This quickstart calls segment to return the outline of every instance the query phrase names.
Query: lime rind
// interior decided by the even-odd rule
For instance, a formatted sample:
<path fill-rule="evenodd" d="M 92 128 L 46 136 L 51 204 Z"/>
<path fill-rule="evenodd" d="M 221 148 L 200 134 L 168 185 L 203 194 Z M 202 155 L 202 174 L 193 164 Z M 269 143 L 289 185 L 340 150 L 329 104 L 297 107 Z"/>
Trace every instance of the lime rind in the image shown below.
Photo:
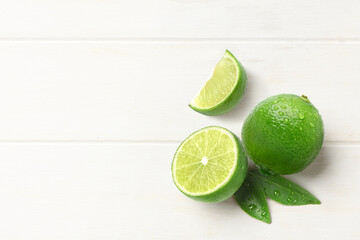
<path fill-rule="evenodd" d="M 196 100 L 199 96 L 201 92 L 206 85 L 209 80 L 210 82 L 216 72 L 216 66 L 212 76 L 199 91 L 193 99 L 189 105 L 192 109 L 202 114 L 212 116 L 225 114 L 235 107 L 242 98 L 244 94 L 246 88 L 247 82 L 247 76 L 244 68 L 238 60 L 234 56 L 230 51 L 226 50 L 225 54 L 218 64 L 225 58 L 231 60 L 236 69 L 236 81 L 233 87 L 223 99 L 212 106 L 208 107 L 201 107 L 196 104 Z"/>

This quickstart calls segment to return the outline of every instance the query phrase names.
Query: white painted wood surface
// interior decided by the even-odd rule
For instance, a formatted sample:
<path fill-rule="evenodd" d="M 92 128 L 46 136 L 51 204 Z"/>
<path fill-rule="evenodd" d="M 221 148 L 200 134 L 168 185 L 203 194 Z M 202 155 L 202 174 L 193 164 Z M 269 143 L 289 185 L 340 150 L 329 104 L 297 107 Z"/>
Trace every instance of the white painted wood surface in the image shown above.
<path fill-rule="evenodd" d="M 222 125 L 238 133 L 246 116 L 258 102 L 274 94 L 285 93 L 305 94 L 317 106 L 325 121 L 326 139 L 332 141 L 360 141 L 360 124 L 352 124 L 356 121 L 360 122 L 360 115 L 354 111 L 354 104 L 359 103 L 359 91 L 360 67 L 359 69 L 360 44 L 248 43 L 158 43 L 68 42 L 2 42 L 0 46 L 0 62 L 3 67 L 0 76 L 3 81 L 0 91 L 0 102 L 9 103 L 2 106 L 0 133 L 0 141 L 11 140 L 67 140 L 174 141 L 179 141 L 195 130 L 207 125 Z M 191 110 L 187 105 L 211 74 L 216 63 L 222 56 L 225 48 L 230 49 L 241 61 L 246 68 L 249 76 L 249 83 L 245 97 L 235 110 L 226 115 L 218 117 L 206 117 Z"/>
<path fill-rule="evenodd" d="M 0 239 L 8 240 L 119 239 L 336 239 L 359 239 L 359 210 L 360 142 L 359 82 L 360 76 L 360 2 L 356 0 L 232 1 L 228 0 L 188 1 L 159 0 L 155 1 L 73 0 L 54 1 L 44 0 L 2 0 L 0 6 Z M 248 217 L 232 199 L 218 204 L 206 204 L 193 201 L 183 196 L 174 186 L 171 179 L 170 165 L 174 151 L 182 139 L 195 130 L 208 125 L 222 125 L 240 135 L 242 123 L 249 111 L 261 100 L 272 95 L 285 92 L 307 95 L 321 112 L 325 125 L 326 135 L 324 147 L 318 159 L 304 171 L 288 177 L 315 194 L 323 203 L 317 206 L 286 207 L 269 200 L 273 224 L 267 225 Z M 188 102 L 207 79 L 226 48 L 232 51 L 244 65 L 249 76 L 249 85 L 243 100 L 231 113 L 218 117 L 205 117 L 187 107 Z"/>
<path fill-rule="evenodd" d="M 21 143 L 15 144 L 1 143 L 0 148 L 2 159 L 0 163 L 0 187 L 1 191 L 0 218 L 0 239 L 232 239 L 237 238 L 274 239 L 275 235 L 279 239 L 359 239 L 358 222 L 359 205 L 356 203 L 360 196 L 360 191 L 357 185 L 359 168 L 358 160 L 360 156 L 358 144 L 326 144 L 319 157 L 309 168 L 298 174 L 289 177 L 316 195 L 322 201 L 321 205 L 290 207 L 268 200 L 273 222 L 268 225 L 250 217 L 241 210 L 233 198 L 219 204 L 209 204 L 196 202 L 183 196 L 172 183 L 169 162 L 178 144 L 68 143 Z"/>
<path fill-rule="evenodd" d="M 100 39 L 109 38 L 261 38 L 294 38 L 307 39 L 312 38 L 351 39 L 360 37 L 359 6 L 358 0 L 270 0 L 244 0 L 240 1 L 226 0 L 184 0 L 180 1 L 168 0 L 156 0 L 152 1 L 144 0 L 123 1 L 111 0 L 64 0 L 60 1 L 52 0 L 1 0 L 0 5 L 0 36 L 6 38 L 96 38 Z"/>

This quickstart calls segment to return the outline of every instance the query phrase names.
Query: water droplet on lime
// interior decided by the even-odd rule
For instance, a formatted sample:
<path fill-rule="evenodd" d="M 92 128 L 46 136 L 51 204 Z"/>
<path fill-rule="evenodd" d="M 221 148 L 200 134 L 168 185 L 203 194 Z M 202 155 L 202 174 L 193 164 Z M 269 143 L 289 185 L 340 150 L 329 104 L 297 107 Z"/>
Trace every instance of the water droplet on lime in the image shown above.
<path fill-rule="evenodd" d="M 300 119 L 304 119 L 304 114 L 302 113 L 300 113 L 299 116 Z"/>
<path fill-rule="evenodd" d="M 279 110 L 279 115 L 282 116 L 284 115 L 284 112 L 280 111 Z"/>
<path fill-rule="evenodd" d="M 276 196 L 277 198 L 280 194 L 280 192 L 278 191 L 274 191 L 275 198 Z"/>

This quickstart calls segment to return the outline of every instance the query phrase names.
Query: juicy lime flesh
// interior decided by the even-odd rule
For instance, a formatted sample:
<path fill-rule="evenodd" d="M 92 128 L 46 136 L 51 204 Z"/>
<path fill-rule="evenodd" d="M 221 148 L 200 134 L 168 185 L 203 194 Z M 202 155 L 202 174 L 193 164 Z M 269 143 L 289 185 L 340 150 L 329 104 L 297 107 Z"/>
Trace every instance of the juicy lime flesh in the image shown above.
<path fill-rule="evenodd" d="M 239 76 L 240 72 L 239 66 L 237 61 L 231 54 L 227 52 L 224 56 L 219 62 L 216 66 L 212 77 L 206 83 L 199 93 L 195 98 L 193 104 L 200 108 L 210 108 L 218 104 L 224 100 L 232 91 L 237 83 Z"/>
<path fill-rule="evenodd" d="M 237 146 L 232 137 L 228 133 L 221 129 L 217 128 L 208 128 L 195 133 L 182 143 L 175 156 L 173 164 L 173 173 L 176 184 L 183 192 L 192 195 L 199 195 L 211 192 L 224 182 L 225 182 L 232 172 L 237 160 Z"/>
<path fill-rule="evenodd" d="M 258 104 L 245 121 L 242 132 L 242 139 L 247 153 L 250 159 L 258 166 L 271 172 L 282 174 L 290 174 L 298 172 L 307 167 L 317 156 L 322 146 L 324 135 L 323 122 L 317 109 L 305 98 L 289 94 L 281 94 L 269 98 Z"/>

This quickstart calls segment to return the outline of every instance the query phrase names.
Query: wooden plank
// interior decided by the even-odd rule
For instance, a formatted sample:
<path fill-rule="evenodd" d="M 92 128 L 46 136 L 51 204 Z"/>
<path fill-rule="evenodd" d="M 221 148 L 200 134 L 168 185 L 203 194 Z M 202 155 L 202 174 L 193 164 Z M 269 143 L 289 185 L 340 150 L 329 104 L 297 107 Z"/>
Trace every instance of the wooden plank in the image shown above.
<path fill-rule="evenodd" d="M 196 202 L 182 195 L 172 183 L 170 168 L 171 160 L 177 144 L 51 144 L 13 144 L 1 143 L 0 148 L 0 239 L 9 239 L 132 239 L 229 239 L 237 236 L 246 239 L 273 239 L 273 235 L 280 239 L 285 239 L 291 235 L 291 239 L 321 239 L 324 235 L 334 238 L 359 239 L 359 234 L 357 217 L 360 209 L 356 202 L 360 195 L 360 191 L 354 180 L 360 169 L 359 154 L 359 144 L 346 145 L 332 144 L 325 145 L 318 159 L 304 171 L 289 178 L 306 188 L 322 201 L 322 205 L 292 207 L 284 206 L 269 200 L 273 223 L 268 225 L 247 216 L 237 205 L 233 198 L 218 204 L 209 204 Z"/>
<path fill-rule="evenodd" d="M 262 0 L 255 1 L 249 0 L 236 1 L 230 0 L 206 1 L 176 1 L 160 0 L 154 1 L 140 0 L 136 1 L 96 0 L 64 0 L 60 1 L 38 0 L 29 1 L 23 0 L 1 0 L 0 5 L 0 38 L 158 38 L 269 38 L 334 39 L 338 40 L 360 38 L 360 16 L 358 12 L 360 5 L 358 0 L 341 1 L 313 0 L 274 1 Z"/>
<path fill-rule="evenodd" d="M 360 121 L 360 112 L 353 108 L 358 101 L 358 80 L 360 76 L 358 65 L 360 58 L 360 44 L 309 44 L 241 43 L 222 44 L 218 43 L 151 43 L 81 42 L 75 43 L 53 42 L 49 43 L 25 42 L 21 43 L 3 42 L 0 45 L 0 77 L 1 81 L 0 100 L 2 107 L 0 114 L 0 141 L 61 141 L 65 140 L 84 141 L 180 141 L 193 131 L 208 125 L 222 125 L 240 135 L 242 123 L 249 112 L 257 103 L 269 96 L 281 93 L 307 94 L 324 118 L 327 141 L 360 141 L 360 124 L 353 124 Z M 218 117 L 206 117 L 191 110 L 187 105 L 198 90 L 209 77 L 216 63 L 221 57 L 225 48 L 230 49 L 239 59 L 247 69 L 249 80 L 247 91 L 243 100 L 233 111 L 226 115 Z"/>

